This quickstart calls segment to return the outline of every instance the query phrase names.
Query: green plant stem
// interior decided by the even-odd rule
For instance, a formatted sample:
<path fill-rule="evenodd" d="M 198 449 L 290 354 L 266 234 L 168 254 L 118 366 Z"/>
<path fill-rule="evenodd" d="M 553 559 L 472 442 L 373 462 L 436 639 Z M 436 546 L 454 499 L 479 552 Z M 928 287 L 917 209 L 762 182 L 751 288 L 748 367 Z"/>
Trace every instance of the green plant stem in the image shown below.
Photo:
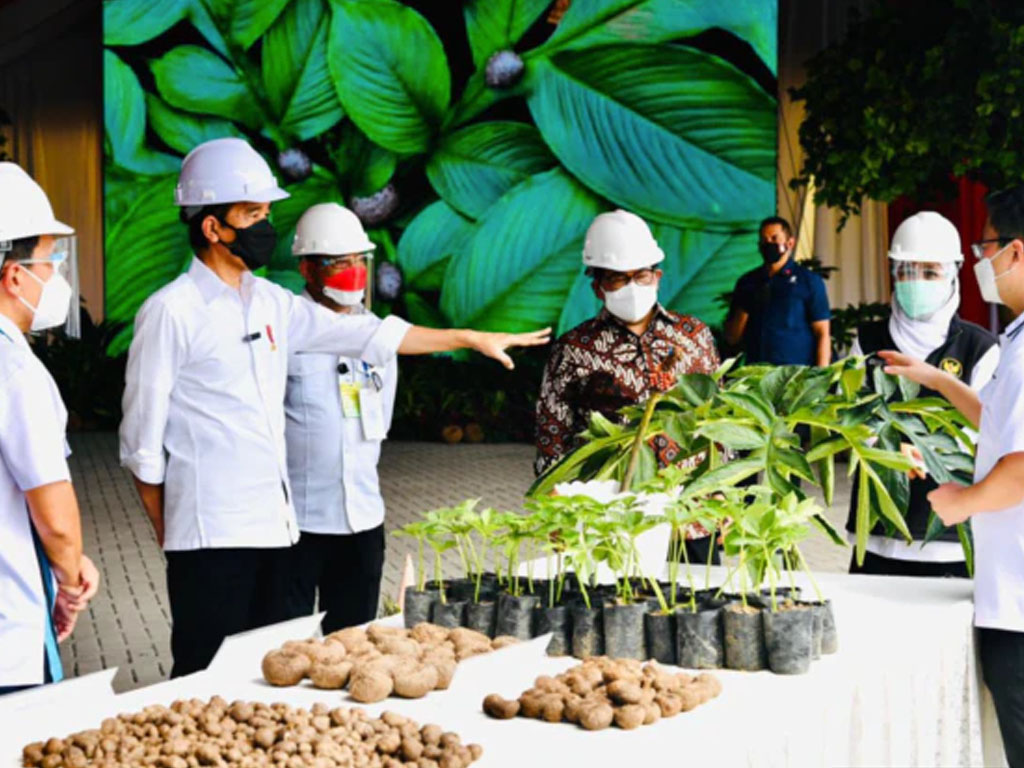
<path fill-rule="evenodd" d="M 422 536 L 417 538 L 418 552 L 418 564 L 417 581 L 418 591 L 423 592 L 425 589 L 426 580 L 425 563 L 425 542 Z"/>
<path fill-rule="evenodd" d="M 637 433 L 630 450 L 629 459 L 621 487 L 621 491 L 627 491 L 631 489 L 632 481 L 638 461 L 641 448 L 645 441 L 645 434 L 652 418 L 657 404 L 662 395 L 659 391 L 650 395 L 646 404 L 638 429 Z"/>
<path fill-rule="evenodd" d="M 794 546 L 795 551 L 803 569 L 807 575 L 818 598 L 819 602 L 823 602 L 824 598 L 823 595 L 801 551 L 798 547 Z"/>
<path fill-rule="evenodd" d="M 446 597 L 443 583 L 442 572 L 442 564 L 440 551 L 435 549 L 435 580 L 439 590 L 440 599 L 442 604 L 446 604 Z"/>

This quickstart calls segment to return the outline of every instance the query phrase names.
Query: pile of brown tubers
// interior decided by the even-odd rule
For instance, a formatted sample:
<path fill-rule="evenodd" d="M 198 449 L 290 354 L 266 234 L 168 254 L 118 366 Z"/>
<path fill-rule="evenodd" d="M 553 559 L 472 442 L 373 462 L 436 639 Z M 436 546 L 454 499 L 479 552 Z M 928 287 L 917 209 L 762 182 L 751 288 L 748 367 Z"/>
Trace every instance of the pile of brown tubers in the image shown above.
<path fill-rule="evenodd" d="M 717 696 L 721 691 L 721 683 L 712 675 L 703 672 L 695 677 L 685 673 L 670 673 L 655 662 L 644 664 L 634 659 L 611 659 L 607 657 L 592 657 L 556 677 L 542 676 L 537 678 L 533 687 L 526 691 L 516 700 L 507 700 L 496 694 L 490 694 L 483 700 L 483 710 L 488 716 L 498 719 L 508 719 L 518 716 L 540 719 L 554 723 L 565 721 L 576 724 L 587 730 L 600 730 L 613 725 L 628 730 L 691 710 Z"/>
<path fill-rule="evenodd" d="M 482 633 L 465 628 L 450 629 L 422 622 L 411 629 L 378 625 L 347 628 L 331 634 L 322 640 L 290 641 L 265 656 L 262 663 L 263 676 L 268 683 L 277 686 L 295 686 L 308 678 L 316 688 L 331 690 L 347 688 L 351 697 L 361 703 L 378 702 L 392 695 L 407 698 L 421 698 L 431 691 L 448 689 L 459 661 L 519 642 L 513 637 L 499 637 L 492 640 Z"/>
<path fill-rule="evenodd" d="M 347 765 L 368 768 L 466 768 L 483 754 L 480 745 L 462 745 L 458 734 L 443 732 L 439 725 L 419 726 L 416 722 L 390 711 L 371 719 L 362 709 L 330 708 L 318 703 L 308 710 L 277 703 L 227 702 L 217 695 L 206 702 L 197 699 L 176 701 L 170 707 L 148 706 L 142 712 L 105 719 L 99 728 L 28 745 L 23 750 L 23 763 L 30 768 L 66 768 L 130 766 L 153 766 L 157 768 L 198 768 L 202 766 L 228 766 L 240 768 L 334 768 Z"/>

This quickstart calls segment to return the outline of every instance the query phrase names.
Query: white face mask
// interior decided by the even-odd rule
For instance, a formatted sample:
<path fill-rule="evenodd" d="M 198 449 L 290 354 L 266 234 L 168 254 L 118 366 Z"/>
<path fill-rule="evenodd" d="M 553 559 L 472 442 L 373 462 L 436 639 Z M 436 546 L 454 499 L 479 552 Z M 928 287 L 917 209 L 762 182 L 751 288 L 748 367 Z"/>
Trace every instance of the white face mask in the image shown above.
<path fill-rule="evenodd" d="M 323 294 L 341 306 L 356 306 L 363 302 L 365 295 L 365 289 L 350 291 L 344 291 L 325 286 L 323 289 Z"/>
<path fill-rule="evenodd" d="M 40 331 L 63 325 L 66 321 L 70 310 L 70 304 L 73 293 L 73 289 L 66 279 L 56 269 L 49 279 L 45 282 L 27 267 L 22 268 L 43 287 L 36 306 L 32 306 L 23 296 L 17 298 L 34 313 L 30 331 Z"/>
<path fill-rule="evenodd" d="M 654 306 L 657 300 L 658 287 L 656 282 L 648 286 L 641 286 L 634 282 L 630 282 L 620 289 L 605 293 L 604 303 L 607 309 L 611 314 L 627 323 L 635 323 L 644 318 Z"/>
<path fill-rule="evenodd" d="M 1014 270 L 1016 265 L 997 275 L 994 270 L 993 261 L 1013 243 L 1007 245 L 991 257 L 979 259 L 974 265 L 975 274 L 983 300 L 989 303 L 1000 304 L 1004 303 L 1000 296 L 997 281 Z"/>

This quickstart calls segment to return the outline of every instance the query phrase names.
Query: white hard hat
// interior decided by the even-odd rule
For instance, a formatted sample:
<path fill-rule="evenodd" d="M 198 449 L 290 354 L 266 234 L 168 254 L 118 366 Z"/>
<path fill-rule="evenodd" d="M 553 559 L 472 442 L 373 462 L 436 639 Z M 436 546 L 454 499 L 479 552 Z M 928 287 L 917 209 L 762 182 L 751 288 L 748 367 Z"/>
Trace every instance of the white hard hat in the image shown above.
<path fill-rule="evenodd" d="M 897 228 L 892 238 L 888 255 L 893 261 L 914 261 L 944 263 L 958 262 L 963 260 L 960 236 L 955 226 L 947 219 L 936 212 L 923 211 L 907 218 Z"/>
<path fill-rule="evenodd" d="M 633 213 L 619 209 L 600 214 L 594 219 L 586 233 L 583 251 L 583 262 L 585 266 L 619 271 L 629 271 L 651 266 L 661 262 L 665 257 L 644 220 Z"/>
<path fill-rule="evenodd" d="M 268 203 L 289 197 L 289 193 L 280 188 L 275 177 L 266 161 L 244 140 L 237 138 L 221 138 L 202 143 L 196 147 L 184 158 L 175 192 L 175 204 L 184 207 L 193 207 L 240 202 Z"/>
<path fill-rule="evenodd" d="M 369 240 L 357 215 L 341 205 L 332 202 L 313 205 L 304 212 L 298 221 L 292 246 L 292 254 L 296 256 L 323 255 L 337 255 L 365 253 L 376 248 L 375 244 Z"/>
<path fill-rule="evenodd" d="M 69 235 L 75 232 L 73 228 L 55 219 L 51 205 L 45 192 L 21 167 L 11 162 L 0 162 L 0 243 L 41 235 Z"/>

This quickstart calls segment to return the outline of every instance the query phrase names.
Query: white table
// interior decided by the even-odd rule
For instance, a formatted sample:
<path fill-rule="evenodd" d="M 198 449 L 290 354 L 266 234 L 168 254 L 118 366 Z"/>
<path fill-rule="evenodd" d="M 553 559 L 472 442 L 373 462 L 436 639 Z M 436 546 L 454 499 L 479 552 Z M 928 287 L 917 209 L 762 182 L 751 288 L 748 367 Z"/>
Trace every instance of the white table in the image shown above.
<path fill-rule="evenodd" d="M 364 708 L 372 714 L 390 710 L 458 732 L 465 742 L 478 742 L 485 748 L 479 767 L 556 765 L 619 766 L 674 764 L 737 766 L 893 765 L 898 766 L 1006 765 L 990 700 L 980 683 L 975 653 L 969 582 L 824 574 L 816 577 L 826 595 L 834 600 L 841 651 L 814 663 L 808 675 L 785 677 L 766 673 L 716 672 L 723 684 L 723 695 L 698 709 L 628 733 L 615 729 L 589 733 L 567 724 L 555 725 L 522 719 L 494 721 L 481 714 L 482 697 L 493 692 L 514 698 L 539 675 L 560 672 L 578 662 L 544 657 L 545 638 L 462 662 L 450 689 L 419 700 L 390 699 Z M 24 743 L 97 726 L 102 718 L 185 697 L 282 701 L 307 707 L 320 700 L 331 706 L 353 704 L 344 692 L 323 692 L 307 687 L 271 688 L 260 680 L 259 661 L 265 651 L 287 638 L 309 636 L 317 623 L 315 616 L 229 639 L 208 671 L 115 696 L 110 689 L 111 671 L 0 699 L 0 765 L 17 765 Z"/>

